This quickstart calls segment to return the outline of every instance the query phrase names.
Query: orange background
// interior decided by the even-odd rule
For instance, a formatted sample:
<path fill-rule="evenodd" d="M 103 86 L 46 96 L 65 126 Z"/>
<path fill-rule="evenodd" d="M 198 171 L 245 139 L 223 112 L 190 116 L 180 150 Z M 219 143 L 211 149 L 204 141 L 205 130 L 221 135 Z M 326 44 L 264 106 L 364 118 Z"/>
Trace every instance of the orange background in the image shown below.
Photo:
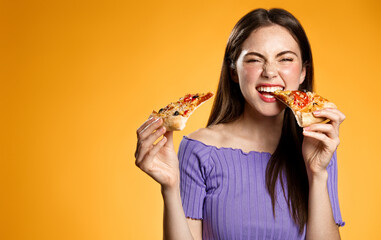
<path fill-rule="evenodd" d="M 0 239 L 103 239 L 162 239 L 162 216 L 163 206 L 159 185 L 133 165 L 136 140 L 135 131 L 151 112 L 189 92 L 216 91 L 225 45 L 231 30 L 238 19 L 254 8 L 282 7 L 293 13 L 302 23 L 311 42 L 315 62 L 317 91 L 337 104 L 347 117 L 341 128 L 341 143 L 338 151 L 339 163 L 339 195 L 342 213 L 346 226 L 340 229 L 343 239 L 381 239 L 379 217 L 381 213 L 379 137 L 381 133 L 379 123 L 381 116 L 379 108 L 381 22 L 379 2 L 375 0 L 337 1 L 260 1 L 190 1 L 94 1 L 0 1 L 1 56 L 0 61 L 1 76 L 0 99 L 1 118 L 0 167 Z M 212 103 L 208 102 L 193 115 L 184 131 L 175 133 L 176 150 L 181 137 L 205 125 Z"/>

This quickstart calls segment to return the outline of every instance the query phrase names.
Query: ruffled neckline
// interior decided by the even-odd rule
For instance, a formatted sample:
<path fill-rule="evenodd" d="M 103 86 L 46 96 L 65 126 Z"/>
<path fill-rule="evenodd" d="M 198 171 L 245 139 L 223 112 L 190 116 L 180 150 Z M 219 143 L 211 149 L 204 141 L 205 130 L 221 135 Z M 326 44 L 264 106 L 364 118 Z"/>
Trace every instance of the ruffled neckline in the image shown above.
<path fill-rule="evenodd" d="M 272 154 L 268 152 L 263 152 L 257 151 L 251 150 L 253 151 L 246 152 L 241 149 L 237 148 L 225 147 L 218 147 L 213 145 L 209 145 L 202 142 L 198 140 L 193 139 L 186 136 L 183 136 L 184 139 L 191 141 L 196 142 L 203 145 L 204 146 L 210 148 L 212 148 L 219 151 L 227 150 L 230 151 L 238 152 L 244 155 L 256 154 L 263 155 L 267 155 L 271 156 Z"/>

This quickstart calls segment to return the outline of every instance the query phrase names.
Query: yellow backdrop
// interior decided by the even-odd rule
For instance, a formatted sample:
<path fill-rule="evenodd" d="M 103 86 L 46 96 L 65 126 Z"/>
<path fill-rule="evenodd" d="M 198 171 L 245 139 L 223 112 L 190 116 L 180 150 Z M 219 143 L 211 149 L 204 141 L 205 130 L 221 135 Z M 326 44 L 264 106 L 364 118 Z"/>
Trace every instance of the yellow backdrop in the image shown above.
<path fill-rule="evenodd" d="M 189 92 L 215 91 L 227 39 L 236 21 L 250 10 L 260 7 L 281 7 L 289 10 L 301 21 L 309 37 L 314 55 L 318 92 L 335 102 L 347 117 L 341 128 L 341 143 L 338 150 L 339 164 L 339 197 L 346 226 L 340 229 L 343 239 L 381 239 L 379 221 L 381 196 L 379 187 L 381 162 L 379 151 L 380 117 L 378 90 L 381 86 L 380 74 L 381 8 L 377 0 L 335 1 L 315 1 L 311 2 L 291 0 L 247 1 L 216 0 L 210 1 L 125 1 L 121 0 L 55 1 L 0 1 L 1 50 L 0 65 L 1 72 L 0 101 L 1 116 L 0 169 L 0 239 L 69 239 L 73 240 L 146 239 L 161 239 L 163 206 L 159 185 L 133 165 L 136 140 L 135 131 L 151 112 Z M 205 125 L 212 103 L 208 102 L 191 117 L 184 131 L 175 133 L 176 150 L 181 137 Z"/>

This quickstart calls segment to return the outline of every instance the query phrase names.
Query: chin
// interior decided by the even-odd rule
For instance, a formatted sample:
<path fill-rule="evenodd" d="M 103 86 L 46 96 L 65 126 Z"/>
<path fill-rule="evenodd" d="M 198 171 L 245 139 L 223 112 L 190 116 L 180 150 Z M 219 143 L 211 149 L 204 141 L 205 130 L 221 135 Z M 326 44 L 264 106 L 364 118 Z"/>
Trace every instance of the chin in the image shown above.
<path fill-rule="evenodd" d="M 275 110 L 263 111 L 261 114 L 265 117 L 276 117 L 280 115 L 281 114 L 283 114 L 283 110 L 281 110 L 277 109 L 279 110 Z"/>
<path fill-rule="evenodd" d="M 268 117 L 276 117 L 283 113 L 286 107 L 281 103 L 277 101 L 278 102 L 266 103 L 264 102 L 260 99 L 252 99 L 252 101 L 246 101 L 246 105 L 245 108 L 249 108 L 244 111 L 248 111 L 253 113 L 259 116 Z"/>
<path fill-rule="evenodd" d="M 280 115 L 281 114 L 283 114 L 285 107 L 278 105 L 280 104 L 276 104 L 272 106 L 265 106 L 267 107 L 262 106 L 258 106 L 258 108 L 254 107 L 253 106 L 252 110 L 254 113 L 264 117 L 276 117 Z"/>
<path fill-rule="evenodd" d="M 262 109 L 261 114 L 266 117 L 276 117 L 282 114 L 284 114 L 284 111 L 286 107 L 282 104 L 278 102 L 271 105 L 272 106 L 267 106 Z"/>

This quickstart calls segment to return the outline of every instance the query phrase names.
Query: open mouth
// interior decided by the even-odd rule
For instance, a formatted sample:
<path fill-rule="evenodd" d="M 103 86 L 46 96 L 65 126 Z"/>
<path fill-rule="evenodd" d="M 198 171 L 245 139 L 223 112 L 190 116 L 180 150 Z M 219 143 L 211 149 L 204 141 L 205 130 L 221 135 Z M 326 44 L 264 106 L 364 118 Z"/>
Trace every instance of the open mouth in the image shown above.
<path fill-rule="evenodd" d="M 277 90 L 283 90 L 284 88 L 285 87 L 275 86 L 260 86 L 256 88 L 262 98 L 262 99 L 271 101 L 275 101 L 276 100 L 272 93 Z"/>

